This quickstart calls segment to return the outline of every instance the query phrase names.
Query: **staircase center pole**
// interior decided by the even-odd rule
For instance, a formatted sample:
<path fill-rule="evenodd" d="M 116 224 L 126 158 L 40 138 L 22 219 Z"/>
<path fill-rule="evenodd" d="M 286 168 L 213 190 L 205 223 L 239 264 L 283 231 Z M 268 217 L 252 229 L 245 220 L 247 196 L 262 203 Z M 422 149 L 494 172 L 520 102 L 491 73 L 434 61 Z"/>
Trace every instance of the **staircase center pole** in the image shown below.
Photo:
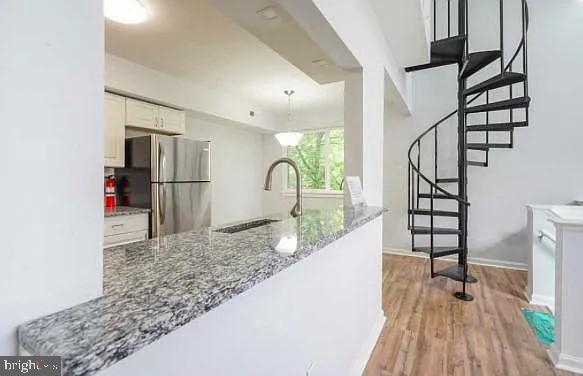
<path fill-rule="evenodd" d="M 458 78 L 458 182 L 458 194 L 464 201 L 468 202 L 467 191 L 467 150 L 466 115 L 465 111 L 466 103 L 466 99 L 463 93 L 466 88 L 466 78 Z M 467 262 L 468 250 L 467 246 L 468 232 L 468 206 L 459 201 L 458 208 L 460 214 L 458 227 L 461 231 L 458 240 L 458 244 L 460 251 L 458 258 L 458 263 L 463 271 L 463 290 L 454 294 L 459 300 L 469 301 L 473 300 L 472 294 L 467 293 L 466 288 L 468 277 L 468 267 Z M 458 65 L 458 72 L 462 72 L 463 62 L 467 61 L 469 45 L 468 16 L 467 0 L 459 0 L 458 29 L 459 35 L 466 35 L 466 42 L 463 54 L 463 58 Z"/>
<path fill-rule="evenodd" d="M 465 99 L 463 92 L 466 88 L 466 80 L 458 77 L 458 179 L 458 194 L 460 198 L 467 201 L 467 163 L 466 140 L 466 134 L 465 129 L 466 125 L 465 104 Z M 459 222 L 459 227 L 462 232 L 458 239 L 458 245 L 461 250 L 458 259 L 459 265 L 465 265 L 467 256 L 467 206 L 461 202 L 457 204 L 460 215 Z M 460 0 L 458 3 L 458 32 L 460 36 L 466 34 L 467 23 L 466 14 L 467 0 Z M 458 66 L 458 70 L 461 72 L 463 65 L 468 53 L 467 49 L 464 49 L 464 57 Z"/>

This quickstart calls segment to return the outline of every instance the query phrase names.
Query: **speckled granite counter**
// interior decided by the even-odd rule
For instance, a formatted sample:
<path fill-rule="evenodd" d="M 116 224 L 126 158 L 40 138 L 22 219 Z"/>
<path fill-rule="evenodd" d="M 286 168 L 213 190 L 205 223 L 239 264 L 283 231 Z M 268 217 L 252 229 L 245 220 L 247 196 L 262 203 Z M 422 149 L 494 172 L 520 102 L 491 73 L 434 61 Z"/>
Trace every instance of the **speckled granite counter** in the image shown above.
<path fill-rule="evenodd" d="M 145 214 L 150 212 L 150 209 L 141 208 L 137 208 L 124 206 L 118 206 L 111 208 L 105 208 L 104 213 L 104 217 L 110 217 L 130 215 Z"/>
<path fill-rule="evenodd" d="M 63 357 L 63 367 L 66 375 L 90 375 L 126 357 L 181 326 L 317 251 L 339 238 L 381 215 L 384 209 L 372 207 L 308 210 L 298 219 L 285 215 L 267 216 L 280 221 L 232 234 L 207 230 L 202 233 L 184 233 L 111 248 L 104 251 L 104 296 L 62 311 L 25 323 L 18 328 L 18 336 L 21 346 L 34 355 L 57 355 Z"/>

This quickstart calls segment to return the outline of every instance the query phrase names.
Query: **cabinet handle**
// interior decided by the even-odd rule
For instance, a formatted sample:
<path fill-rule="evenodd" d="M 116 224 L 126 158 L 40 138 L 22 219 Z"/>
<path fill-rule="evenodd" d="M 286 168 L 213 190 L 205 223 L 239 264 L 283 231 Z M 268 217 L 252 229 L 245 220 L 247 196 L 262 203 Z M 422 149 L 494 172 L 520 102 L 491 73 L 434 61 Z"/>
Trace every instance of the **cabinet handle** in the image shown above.
<path fill-rule="evenodd" d="M 161 127 L 164 128 L 164 119 L 162 116 L 161 121 Z"/>
<path fill-rule="evenodd" d="M 123 224 L 115 224 L 117 225 L 113 225 L 111 226 L 112 230 L 114 228 L 120 228 L 124 226 Z"/>

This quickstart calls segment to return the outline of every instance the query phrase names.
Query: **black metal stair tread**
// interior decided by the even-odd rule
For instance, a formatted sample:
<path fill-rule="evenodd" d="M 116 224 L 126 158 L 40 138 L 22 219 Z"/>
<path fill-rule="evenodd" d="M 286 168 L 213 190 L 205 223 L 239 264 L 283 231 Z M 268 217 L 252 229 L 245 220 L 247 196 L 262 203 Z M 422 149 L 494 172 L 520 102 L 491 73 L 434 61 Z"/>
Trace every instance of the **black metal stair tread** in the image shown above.
<path fill-rule="evenodd" d="M 471 107 L 465 109 L 465 113 L 470 113 L 485 112 L 505 110 L 521 108 L 525 108 L 528 107 L 530 101 L 530 97 L 521 97 L 517 98 L 511 99 L 475 106 Z"/>
<path fill-rule="evenodd" d="M 456 264 L 445 269 L 435 272 L 435 275 L 446 277 L 458 281 L 463 282 L 464 269 L 463 265 Z M 473 283 L 477 282 L 477 279 L 468 273 L 467 278 L 467 283 Z"/>
<path fill-rule="evenodd" d="M 443 199 L 456 200 L 455 195 L 452 197 L 445 194 L 438 193 L 434 193 L 433 196 L 433 198 L 436 199 Z M 421 198 L 430 199 L 432 196 L 430 193 L 419 193 L 419 198 Z"/>
<path fill-rule="evenodd" d="M 407 72 L 411 72 L 436 67 L 452 64 L 456 64 L 460 62 L 463 56 L 466 37 L 465 35 L 461 35 L 452 37 L 432 42 L 431 45 L 430 63 L 404 68 Z"/>
<path fill-rule="evenodd" d="M 469 166 L 486 167 L 488 167 L 488 163 L 486 162 L 473 161 L 469 161 L 467 162 Z"/>
<path fill-rule="evenodd" d="M 434 216 L 455 217 L 459 217 L 459 213 L 454 211 L 434 210 L 433 209 L 433 214 Z M 424 215 L 431 215 L 432 211 L 428 209 L 411 209 L 413 210 L 409 210 L 409 214 Z"/>
<path fill-rule="evenodd" d="M 433 247 L 433 254 L 434 258 L 437 257 L 441 257 L 456 254 L 457 254 L 463 249 L 456 247 Z M 414 247 L 412 252 L 420 252 L 424 253 L 431 254 L 431 247 Z"/>
<path fill-rule="evenodd" d="M 529 126 L 525 120 L 521 122 L 511 122 L 501 123 L 483 124 L 467 126 L 466 129 L 467 132 L 480 131 L 511 131 L 517 127 L 524 127 Z"/>
<path fill-rule="evenodd" d="M 459 35 L 457 36 L 451 37 L 435 41 L 431 43 L 431 54 L 432 58 L 436 57 L 441 58 L 452 58 L 461 61 L 464 51 L 466 39 L 466 35 Z"/>
<path fill-rule="evenodd" d="M 459 182 L 459 179 L 457 178 L 439 178 L 435 180 L 437 181 L 435 182 L 440 183 L 455 183 Z"/>
<path fill-rule="evenodd" d="M 461 230 L 452 228 L 446 228 L 434 227 L 433 229 L 433 233 L 436 234 L 449 234 L 456 235 L 461 234 Z M 411 228 L 411 232 L 414 234 L 431 234 L 431 229 L 430 227 L 422 226 L 415 226 Z"/>
<path fill-rule="evenodd" d="M 465 90 L 463 93 L 466 96 L 479 93 L 488 90 L 490 90 L 522 82 L 526 79 L 525 75 L 521 73 L 508 72 L 500 75 L 497 75 L 487 80 L 473 86 Z"/>
<path fill-rule="evenodd" d="M 492 148 L 512 148 L 512 144 L 491 143 L 469 143 L 466 145 L 468 149 L 475 150 L 488 150 Z"/>
<path fill-rule="evenodd" d="M 447 58 L 442 58 L 436 57 L 431 59 L 430 63 L 414 66 L 404 68 L 406 72 L 411 72 L 439 67 L 458 63 L 457 59 Z"/>
<path fill-rule="evenodd" d="M 460 78 L 466 78 L 477 72 L 490 64 L 501 57 L 501 50 L 493 50 L 491 51 L 482 51 L 478 52 L 470 53 L 460 73 Z"/>

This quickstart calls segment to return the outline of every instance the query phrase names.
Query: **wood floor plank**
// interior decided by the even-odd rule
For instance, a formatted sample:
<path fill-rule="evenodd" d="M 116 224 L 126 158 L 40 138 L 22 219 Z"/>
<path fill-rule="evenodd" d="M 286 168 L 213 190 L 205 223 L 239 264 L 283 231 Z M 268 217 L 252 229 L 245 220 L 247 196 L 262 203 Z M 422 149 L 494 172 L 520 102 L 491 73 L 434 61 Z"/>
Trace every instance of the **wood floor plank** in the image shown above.
<path fill-rule="evenodd" d="M 487 376 L 569 376 L 574 374 L 555 369 L 547 354 L 546 348 L 539 343 L 534 333 L 522 315 L 521 308 L 529 306 L 522 296 L 527 281 L 525 272 L 482 266 L 471 266 L 471 272 L 479 279 L 479 283 L 468 285 L 468 290 L 476 299 L 471 302 L 463 302 L 453 298 L 453 292 L 460 290 L 460 283 L 444 278 L 430 279 L 429 263 L 426 259 L 401 256 L 383 255 L 383 307 L 387 321 L 368 362 L 364 376 L 437 376 L 441 375 L 470 376 L 482 375 Z M 439 261 L 436 265 L 437 270 L 451 264 Z"/>

